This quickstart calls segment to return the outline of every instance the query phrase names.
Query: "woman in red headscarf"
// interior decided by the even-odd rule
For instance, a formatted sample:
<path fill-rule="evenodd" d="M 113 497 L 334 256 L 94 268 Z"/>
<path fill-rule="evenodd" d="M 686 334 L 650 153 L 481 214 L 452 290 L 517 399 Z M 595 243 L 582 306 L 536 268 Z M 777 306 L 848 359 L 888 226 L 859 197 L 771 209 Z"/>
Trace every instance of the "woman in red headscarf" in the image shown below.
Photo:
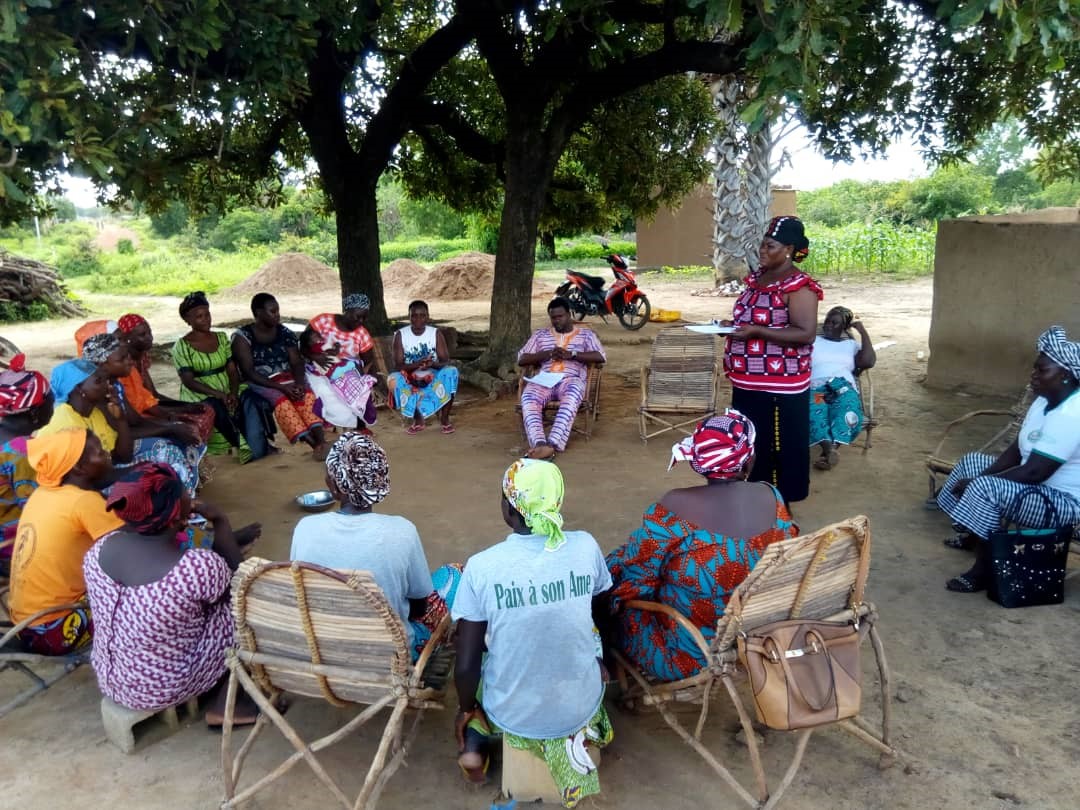
<path fill-rule="evenodd" d="M 150 374 L 151 360 L 150 350 L 153 345 L 153 334 L 147 320 L 138 314 L 130 313 L 121 317 L 118 322 L 118 331 L 134 362 L 134 368 L 126 375 L 118 379 L 124 390 L 126 399 L 141 416 L 148 416 L 183 422 L 195 428 L 202 443 L 207 445 L 214 430 L 215 422 L 215 412 L 208 404 L 185 402 L 167 397 L 158 392 Z"/>
<path fill-rule="evenodd" d="M 641 527 L 633 532 L 626 544 L 608 553 L 606 560 L 614 585 L 610 592 L 615 628 L 603 628 L 617 648 L 648 675 L 668 682 L 692 676 L 705 665 L 705 659 L 691 635 L 667 615 L 622 607 L 629 600 L 655 601 L 673 608 L 695 624 L 709 642 L 729 596 L 751 571 L 767 545 L 799 534 L 779 491 L 769 483 L 746 481 L 754 461 L 755 425 L 738 411 L 729 409 L 700 423 L 692 436 L 674 446 L 669 471 L 678 461 L 687 460 L 693 470 L 705 478 L 704 485 L 671 490 L 645 510 Z"/>

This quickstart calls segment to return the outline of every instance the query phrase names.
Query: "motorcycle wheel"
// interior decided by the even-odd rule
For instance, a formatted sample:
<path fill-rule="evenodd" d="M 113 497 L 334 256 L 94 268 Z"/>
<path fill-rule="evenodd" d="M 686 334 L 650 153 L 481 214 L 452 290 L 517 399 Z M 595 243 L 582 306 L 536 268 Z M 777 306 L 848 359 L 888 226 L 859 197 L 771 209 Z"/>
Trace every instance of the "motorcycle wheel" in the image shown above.
<path fill-rule="evenodd" d="M 629 303 L 624 305 L 618 315 L 619 320 L 623 327 L 629 330 L 637 330 L 642 328 L 649 320 L 651 312 L 651 307 L 650 303 L 645 295 L 638 295 Z"/>
<path fill-rule="evenodd" d="M 576 320 L 581 321 L 585 318 L 587 307 L 581 292 L 575 287 L 567 292 L 565 296 L 571 305 L 571 314 Z"/>

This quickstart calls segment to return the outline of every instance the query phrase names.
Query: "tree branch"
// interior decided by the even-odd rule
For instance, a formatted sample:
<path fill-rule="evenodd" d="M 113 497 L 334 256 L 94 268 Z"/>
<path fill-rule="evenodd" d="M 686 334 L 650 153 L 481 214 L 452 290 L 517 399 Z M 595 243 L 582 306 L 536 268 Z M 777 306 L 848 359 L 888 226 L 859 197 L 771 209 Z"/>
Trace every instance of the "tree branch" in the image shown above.
<path fill-rule="evenodd" d="M 498 166 L 502 164 L 505 152 L 505 144 L 494 141 L 484 135 L 454 110 L 443 104 L 429 101 L 417 109 L 411 119 L 417 133 L 421 128 L 432 126 L 442 129 L 457 145 L 464 154 L 479 163 Z"/>

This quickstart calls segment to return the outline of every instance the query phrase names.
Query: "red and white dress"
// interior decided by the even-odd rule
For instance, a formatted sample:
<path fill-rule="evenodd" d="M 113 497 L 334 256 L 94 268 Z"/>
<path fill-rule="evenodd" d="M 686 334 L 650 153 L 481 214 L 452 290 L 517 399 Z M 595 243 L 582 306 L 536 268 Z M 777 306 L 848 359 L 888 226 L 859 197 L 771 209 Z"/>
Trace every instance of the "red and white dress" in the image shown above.
<path fill-rule="evenodd" d="M 727 337 L 724 365 L 726 375 L 736 388 L 784 394 L 800 393 L 809 389 L 810 383 L 812 344 L 787 346 L 761 339 L 742 341 Z M 789 325 L 789 314 L 786 296 L 804 287 L 810 288 L 821 301 L 824 293 L 817 282 L 804 272 L 797 271 L 777 282 L 763 285 L 759 280 L 761 272 L 756 270 L 746 280 L 746 287 L 736 300 L 733 311 L 733 320 L 736 327 L 754 324 L 770 328 L 782 328 Z"/>
<path fill-rule="evenodd" d="M 120 705 L 139 710 L 160 710 L 211 690 L 226 671 L 224 651 L 234 645 L 234 626 L 230 610 L 229 588 L 232 572 L 223 558 L 212 550 L 189 549 L 165 576 L 146 585 L 126 586 L 115 581 L 100 568 L 99 552 L 111 533 L 99 539 L 84 557 L 83 569 L 94 623 L 92 662 L 101 693 Z"/>
<path fill-rule="evenodd" d="M 310 326 L 322 336 L 323 340 L 322 347 L 324 351 L 332 348 L 336 344 L 340 344 L 341 349 L 339 356 L 353 360 L 360 359 L 362 355 L 372 350 L 374 346 L 374 342 L 366 328 L 362 326 L 350 331 L 341 330 L 337 325 L 336 316 L 332 313 L 323 313 L 311 319 Z"/>

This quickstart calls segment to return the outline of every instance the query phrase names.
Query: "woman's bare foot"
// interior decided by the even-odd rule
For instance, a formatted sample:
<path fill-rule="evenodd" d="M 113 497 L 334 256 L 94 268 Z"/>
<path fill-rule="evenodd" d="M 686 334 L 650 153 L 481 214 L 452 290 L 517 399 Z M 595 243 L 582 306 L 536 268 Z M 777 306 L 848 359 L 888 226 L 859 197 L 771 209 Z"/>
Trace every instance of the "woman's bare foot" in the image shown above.
<path fill-rule="evenodd" d="M 234 531 L 234 537 L 238 545 L 242 548 L 252 545 L 261 535 L 261 523 L 255 522 Z"/>
<path fill-rule="evenodd" d="M 316 461 L 325 461 L 329 451 L 330 445 L 324 441 L 314 446 L 312 452 L 312 458 Z"/>
<path fill-rule="evenodd" d="M 556 452 L 553 446 L 546 444 L 539 444 L 533 447 L 526 453 L 526 457 L 532 459 L 545 460 L 554 457 Z"/>

